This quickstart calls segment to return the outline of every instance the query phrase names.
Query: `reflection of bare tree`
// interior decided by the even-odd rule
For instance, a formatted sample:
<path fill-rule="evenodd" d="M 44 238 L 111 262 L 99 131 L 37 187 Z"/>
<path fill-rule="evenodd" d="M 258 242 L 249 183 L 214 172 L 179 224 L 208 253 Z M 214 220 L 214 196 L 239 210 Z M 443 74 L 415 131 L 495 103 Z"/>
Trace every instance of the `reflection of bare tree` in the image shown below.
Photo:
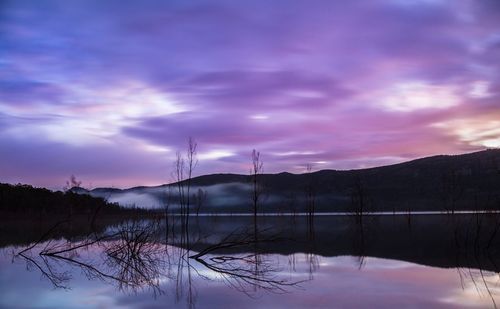
<path fill-rule="evenodd" d="M 36 248 L 29 249 L 30 251 L 23 251 L 17 254 L 16 257 L 20 257 L 26 260 L 28 270 L 38 269 L 42 277 L 49 280 L 50 283 L 56 288 L 69 288 L 69 283 L 72 278 L 69 267 L 74 267 L 78 268 L 90 279 L 100 279 L 104 281 L 108 280 L 118 282 L 120 282 L 120 278 L 116 277 L 101 270 L 91 263 L 90 262 L 79 259 L 79 254 L 75 251 L 84 247 L 81 244 L 74 247 L 69 247 L 62 250 L 63 244 L 58 244 L 53 247 L 49 243 L 43 245 L 46 247 L 37 253 L 39 254 L 32 254 L 31 250 Z M 58 248 L 57 251 L 51 251 L 53 248 Z M 64 270 L 64 265 L 70 266 Z"/>
<path fill-rule="evenodd" d="M 89 279 L 96 279 L 115 285 L 120 291 L 133 292 L 148 290 L 155 296 L 164 292 L 161 285 L 164 279 L 171 280 L 178 301 L 183 299 L 190 309 L 195 307 L 197 295 L 193 276 L 197 275 L 206 279 L 210 279 L 198 271 L 200 266 L 214 273 L 228 285 L 250 296 L 258 290 L 262 290 L 279 293 L 286 292 L 287 288 L 296 286 L 302 281 L 291 281 L 289 277 L 280 277 L 281 271 L 275 257 L 260 254 L 258 244 L 281 240 L 275 236 L 268 236 L 271 230 L 263 229 L 258 237 L 254 235 L 252 227 L 241 232 L 237 231 L 231 233 L 216 244 L 205 249 L 190 257 L 190 250 L 185 243 L 177 248 L 158 243 L 158 237 L 163 237 L 159 221 L 130 221 L 110 230 L 103 234 L 93 234 L 87 239 L 75 242 L 59 240 L 40 242 L 21 251 L 17 256 L 24 259 L 30 269 L 36 269 L 57 288 L 68 288 L 73 274 L 77 269 Z M 242 246 L 248 249 L 247 253 L 225 253 L 238 246 L 238 252 Z"/>
<path fill-rule="evenodd" d="M 455 245 L 456 250 L 455 255 L 457 265 L 460 265 L 460 259 L 472 261 L 472 265 L 478 268 L 464 267 L 456 267 L 460 279 L 461 285 L 464 290 L 472 286 L 479 296 L 485 296 L 489 298 L 493 307 L 497 308 L 496 298 L 499 296 L 494 292 L 498 291 L 498 284 L 500 281 L 500 275 L 498 266 L 491 257 L 492 250 L 496 249 L 492 245 L 497 234 L 500 217 L 496 214 L 483 214 L 477 213 L 467 222 L 462 222 L 454 217 L 451 217 L 452 227 L 454 231 Z M 490 264 L 496 272 L 485 271 L 485 264 Z"/>
<path fill-rule="evenodd" d="M 159 285 L 161 277 L 165 277 L 164 247 L 155 242 L 153 238 L 158 228 L 158 223 L 132 221 L 123 225 L 115 232 L 105 234 L 74 243 L 67 241 L 49 241 L 31 246 L 19 252 L 16 256 L 23 258 L 27 263 L 29 269 L 38 269 L 43 277 L 49 280 L 55 288 L 68 288 L 71 278 L 70 268 L 78 268 L 90 279 L 97 279 L 116 284 L 120 290 L 135 292 L 149 287 L 155 295 L 162 292 Z M 90 258 L 87 252 L 99 247 L 99 259 Z"/>
<path fill-rule="evenodd" d="M 493 272 L 486 272 L 481 269 L 462 268 L 458 267 L 457 270 L 461 283 L 462 289 L 466 289 L 472 286 L 477 293 L 481 297 L 487 296 L 491 301 L 493 308 L 498 308 L 497 304 L 495 299 L 499 296 L 495 294 L 495 290 L 498 289 L 498 283 L 500 280 L 500 274 Z"/>
<path fill-rule="evenodd" d="M 131 289 L 133 290 L 139 287 L 149 286 L 155 293 L 161 292 L 160 287 L 160 276 L 165 268 L 164 250 L 164 246 L 154 240 L 155 232 L 159 230 L 159 221 L 154 221 L 146 224 L 142 221 L 134 221 L 126 224 L 117 234 L 117 238 L 115 241 L 102 243 L 105 249 L 105 263 L 115 277 L 121 279 L 118 281 L 120 290 Z"/>
<path fill-rule="evenodd" d="M 169 259 L 169 263 L 168 267 L 176 269 L 175 282 L 174 289 L 175 287 L 175 298 L 178 303 L 181 299 L 181 298 L 185 296 L 185 300 L 189 308 L 195 308 L 197 296 L 196 289 L 193 283 L 192 273 L 193 271 L 197 272 L 195 268 L 190 264 L 190 260 L 186 257 L 189 255 L 190 250 L 186 249 L 182 247 L 171 247 L 171 249 L 175 251 L 173 255 L 174 259 Z"/>
<path fill-rule="evenodd" d="M 224 255 L 211 257 L 207 259 L 197 258 L 197 261 L 207 268 L 217 273 L 229 285 L 237 290 L 248 294 L 256 288 L 263 289 L 267 291 L 278 292 L 286 292 L 286 287 L 296 286 L 300 283 L 278 278 L 276 275 L 280 270 L 274 266 L 274 261 L 268 260 L 262 255 L 258 256 L 253 253 L 240 256 Z"/>
<path fill-rule="evenodd" d="M 358 269 L 361 270 L 365 265 L 365 255 L 366 257 L 365 248 L 365 235 L 366 231 L 365 230 L 370 222 L 373 222 L 374 217 L 369 217 L 364 220 L 360 219 L 363 214 L 358 214 L 351 218 L 349 226 L 350 234 L 354 236 L 352 237 L 353 247 L 352 245 L 354 256 L 356 257 L 358 265 Z"/>
<path fill-rule="evenodd" d="M 258 243 L 279 241 L 279 237 L 256 237 L 250 232 L 241 232 L 235 231 L 216 244 L 208 247 L 196 254 L 189 257 L 195 260 L 208 269 L 219 275 L 221 279 L 231 287 L 250 296 L 254 292 L 258 289 L 278 293 L 286 292 L 288 287 L 295 287 L 303 281 L 291 281 L 277 276 L 281 269 L 276 266 L 275 260 L 259 253 L 257 247 Z M 253 252 L 238 254 L 215 254 L 218 252 L 231 249 L 238 247 L 248 247 Z"/>
<path fill-rule="evenodd" d="M 319 270 L 320 265 L 320 261 L 319 256 L 313 253 L 307 253 L 305 257 L 306 257 L 306 261 L 308 266 L 309 278 L 309 280 L 313 280 L 314 278 L 314 273 Z"/>
<path fill-rule="evenodd" d="M 232 248 L 253 245 L 257 243 L 256 236 L 248 230 L 236 230 L 231 233 L 218 242 L 213 245 L 209 246 L 202 250 L 198 253 L 194 255 L 190 256 L 190 258 L 196 259 L 213 252 Z M 276 241 L 280 238 L 270 236 L 263 239 L 259 241 L 263 242 L 265 241 L 269 242 L 272 241 Z M 260 232 L 263 234 L 269 230 L 261 230 Z"/>
<path fill-rule="evenodd" d="M 27 253 L 20 253 L 16 256 L 22 257 L 26 262 L 26 267 L 29 272 L 36 269 L 40 272 L 41 276 L 46 279 L 56 288 L 60 288 L 67 289 L 67 284 L 71 279 L 70 272 L 66 271 L 57 271 L 49 262 L 46 258 L 43 258 L 39 261 L 36 260 Z"/>

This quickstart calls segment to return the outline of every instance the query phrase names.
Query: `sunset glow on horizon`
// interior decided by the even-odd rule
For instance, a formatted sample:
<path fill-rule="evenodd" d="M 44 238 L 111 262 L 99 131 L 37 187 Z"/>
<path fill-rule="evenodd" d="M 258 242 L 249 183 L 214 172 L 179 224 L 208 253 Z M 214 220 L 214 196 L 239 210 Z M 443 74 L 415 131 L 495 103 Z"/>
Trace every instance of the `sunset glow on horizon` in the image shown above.
<path fill-rule="evenodd" d="M 25 183 L 59 189 L 73 173 L 87 186 L 129 187 L 170 182 L 176 151 L 184 151 L 189 136 L 197 140 L 199 164 L 194 174 L 225 173 L 248 174 L 252 149 L 260 150 L 266 174 L 285 171 L 303 173 L 308 163 L 315 169 L 351 169 L 396 163 L 430 155 L 463 153 L 500 147 L 500 1 L 445 0 L 293 1 L 48 1 L 5 1 L 0 4 L 0 182 Z"/>

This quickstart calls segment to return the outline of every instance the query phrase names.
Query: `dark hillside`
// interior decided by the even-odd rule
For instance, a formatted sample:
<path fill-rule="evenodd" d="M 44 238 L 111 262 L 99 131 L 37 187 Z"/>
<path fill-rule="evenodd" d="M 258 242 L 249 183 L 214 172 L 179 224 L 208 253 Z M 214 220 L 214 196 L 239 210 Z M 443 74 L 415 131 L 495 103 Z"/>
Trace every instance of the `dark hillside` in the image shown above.
<path fill-rule="evenodd" d="M 304 211 L 307 200 L 313 197 L 316 211 L 372 211 L 422 211 L 426 210 L 443 211 L 487 209 L 500 209 L 500 149 L 495 149 L 460 155 L 442 155 L 429 157 L 392 165 L 365 169 L 340 171 L 334 170 L 322 170 L 308 174 L 296 174 L 286 173 L 258 175 L 259 183 L 263 185 L 265 197 L 262 201 L 262 211 Z M 248 211 L 250 202 L 251 176 L 234 174 L 212 174 L 192 178 L 191 186 L 205 190 L 208 194 L 203 210 L 207 212 L 237 212 Z M 172 209 L 175 209 L 176 197 L 176 184 L 154 187 L 136 187 L 124 190 L 100 188 L 89 191 L 79 189 L 77 192 L 108 198 L 123 205 L 134 205 L 148 207 L 154 202 L 160 208 L 170 185 L 174 195 L 171 199 Z"/>

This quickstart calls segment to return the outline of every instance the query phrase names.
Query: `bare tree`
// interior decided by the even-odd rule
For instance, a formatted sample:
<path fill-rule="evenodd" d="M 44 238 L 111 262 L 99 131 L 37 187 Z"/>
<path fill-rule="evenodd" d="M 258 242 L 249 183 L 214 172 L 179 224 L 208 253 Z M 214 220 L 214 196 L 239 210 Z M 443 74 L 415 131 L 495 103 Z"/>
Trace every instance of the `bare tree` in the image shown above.
<path fill-rule="evenodd" d="M 178 150 L 176 153 L 176 159 L 174 163 L 174 172 L 173 172 L 178 192 L 181 217 L 182 235 L 186 237 L 187 243 L 189 243 L 189 227 L 190 205 L 190 198 L 191 183 L 193 172 L 198 163 L 197 156 L 197 144 L 193 138 L 189 136 L 186 155 L 186 158 Z"/>
<path fill-rule="evenodd" d="M 172 198 L 172 189 L 173 189 L 170 185 L 166 185 L 165 188 L 163 204 L 165 220 L 165 238 L 167 242 L 168 242 L 170 223 L 169 211 L 170 209 Z M 172 224 L 172 233 L 174 229 L 174 224 Z"/>
<path fill-rule="evenodd" d="M 260 152 L 253 149 L 251 157 L 252 161 L 251 173 L 252 183 L 252 194 L 253 210 L 254 214 L 253 217 L 253 221 L 254 229 L 253 234 L 254 255 L 252 256 L 253 260 L 254 270 L 254 275 L 257 276 L 259 272 L 259 268 L 261 264 L 261 259 L 260 255 L 257 250 L 257 246 L 259 239 L 258 232 L 257 215 L 258 205 L 262 192 L 262 186 L 259 180 L 259 175 L 263 173 L 263 163 L 260 157 Z M 253 287 L 257 288 L 258 284 Z"/>
<path fill-rule="evenodd" d="M 63 191 L 67 192 L 68 191 L 72 189 L 72 188 L 79 187 L 81 186 L 82 182 L 77 180 L 75 175 L 71 175 L 69 180 L 66 181 L 66 185 L 63 187 Z"/>
<path fill-rule="evenodd" d="M 458 202 L 463 196 L 464 191 L 462 177 L 461 173 L 457 167 L 452 167 L 452 168 L 442 173 L 442 184 L 441 193 L 444 206 L 445 210 L 449 213 L 454 214 Z"/>
<path fill-rule="evenodd" d="M 307 211 L 309 216 L 311 217 L 313 216 L 315 212 L 316 196 L 315 179 L 313 178 L 312 169 L 312 164 L 308 164 L 306 165 L 307 175 L 307 182 L 305 190 L 306 191 Z"/>
<path fill-rule="evenodd" d="M 66 185 L 63 187 L 63 191 L 66 193 L 71 192 L 73 188 L 77 188 L 81 186 L 82 182 L 77 180 L 75 175 L 71 175 L 69 180 L 66 181 Z M 69 217 L 71 218 L 73 215 L 73 198 L 70 194 L 71 201 L 69 207 Z"/>
<path fill-rule="evenodd" d="M 254 215 L 255 219 L 257 215 L 258 205 L 262 192 L 262 187 L 258 176 L 263 173 L 263 163 L 260 157 L 260 152 L 253 149 L 251 157 L 252 161 L 252 165 L 250 173 L 251 173 L 252 185 L 252 203 Z"/>
<path fill-rule="evenodd" d="M 181 208 L 181 214 L 187 216 L 189 215 L 190 197 L 191 183 L 193 172 L 196 167 L 198 163 L 197 154 L 197 144 L 193 138 L 189 136 L 186 157 L 184 157 L 180 151 L 176 151 L 176 159 L 174 163 L 174 178 L 176 182 L 178 191 L 180 208 Z"/>
<path fill-rule="evenodd" d="M 196 214 L 198 217 L 201 208 L 207 199 L 208 194 L 207 193 L 206 191 L 200 188 L 199 187 L 196 194 L 193 194 L 193 197 L 195 201 L 196 205 Z"/>
<path fill-rule="evenodd" d="M 184 159 L 182 155 L 178 150 L 176 153 L 176 158 L 174 164 L 174 172 L 173 172 L 175 180 L 177 185 L 179 202 L 180 207 L 181 215 L 184 215 L 185 209 L 185 195 L 184 190 L 185 190 L 183 182 L 184 182 L 184 177 L 185 163 Z"/>
<path fill-rule="evenodd" d="M 194 170 L 198 163 L 197 154 L 197 144 L 195 140 L 191 137 L 189 137 L 188 142 L 188 144 L 186 162 L 187 186 L 187 198 L 186 205 L 187 217 L 189 216 L 190 198 L 190 194 L 192 174 Z"/>
<path fill-rule="evenodd" d="M 351 188 L 351 200 L 352 214 L 356 216 L 361 221 L 362 217 L 367 210 L 368 201 L 366 189 L 364 184 L 360 176 L 356 175 L 354 182 Z"/>

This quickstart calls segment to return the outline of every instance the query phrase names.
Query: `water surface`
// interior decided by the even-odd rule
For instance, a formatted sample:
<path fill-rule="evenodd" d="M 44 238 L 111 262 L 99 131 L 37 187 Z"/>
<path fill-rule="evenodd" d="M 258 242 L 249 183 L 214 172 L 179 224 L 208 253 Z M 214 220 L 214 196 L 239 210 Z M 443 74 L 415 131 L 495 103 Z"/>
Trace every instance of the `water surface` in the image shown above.
<path fill-rule="evenodd" d="M 356 217 L 323 216 L 315 218 L 274 216 L 260 217 L 255 226 L 252 217 L 207 217 L 191 218 L 187 227 L 182 225 L 180 219 L 131 221 L 108 227 L 100 232 L 64 235 L 66 227 L 42 239 L 9 238 L 9 244 L 0 249 L 0 306 L 7 308 L 89 308 L 163 308 L 168 307 L 197 308 L 297 308 L 312 307 L 322 308 L 425 307 L 448 308 L 493 308 L 500 300 L 498 265 L 500 265 L 498 219 L 496 214 L 462 214 L 453 216 L 440 215 Z"/>

